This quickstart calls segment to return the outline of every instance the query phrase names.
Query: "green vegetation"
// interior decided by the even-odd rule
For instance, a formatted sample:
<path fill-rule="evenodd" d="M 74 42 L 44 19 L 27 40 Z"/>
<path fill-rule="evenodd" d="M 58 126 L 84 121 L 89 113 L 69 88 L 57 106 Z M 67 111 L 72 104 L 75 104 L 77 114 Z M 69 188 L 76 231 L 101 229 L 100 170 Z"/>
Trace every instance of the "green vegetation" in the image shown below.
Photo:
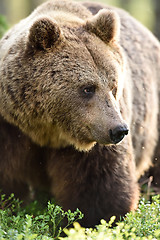
<path fill-rule="evenodd" d="M 49 239 L 58 239 L 61 233 L 74 222 L 82 218 L 83 214 L 77 209 L 73 214 L 69 209 L 66 213 L 62 209 L 62 208 L 50 202 L 48 204 L 45 208 L 36 201 L 31 204 L 25 208 L 21 206 L 21 202 L 14 198 L 14 194 L 12 194 L 7 200 L 4 195 L 1 196 L 0 207 L 1 205 L 0 214 L 0 240 L 7 239 L 12 239 L 16 240 L 27 239 L 25 240 L 37 239 L 35 240 L 42 239 L 44 240 Z M 63 225 L 65 221 L 65 226 Z"/>
<path fill-rule="evenodd" d="M 0 15 L 0 39 L 2 37 L 5 32 L 8 28 L 8 25 L 4 16 Z"/>
<path fill-rule="evenodd" d="M 69 236 L 64 239 L 74 240 L 81 239 L 89 240 L 93 239 L 100 240 L 110 240 L 114 239 L 119 240 L 143 240 L 160 239 L 160 196 L 155 196 L 152 203 L 146 202 L 146 204 L 144 199 L 140 201 L 139 207 L 137 211 L 133 213 L 133 212 L 127 214 L 123 221 L 118 222 L 116 227 L 111 228 L 113 222 L 115 218 L 113 216 L 108 224 L 105 220 L 101 220 L 101 224 L 96 227 L 96 229 L 87 229 L 81 228 L 79 224 L 75 223 L 74 225 L 74 229 L 66 230 L 64 231 Z"/>
<path fill-rule="evenodd" d="M 64 212 L 61 207 L 57 206 L 50 202 L 49 201 L 47 207 L 44 208 L 35 201 L 26 208 L 22 207 L 20 202 L 14 198 L 13 193 L 9 199 L 5 200 L 5 196 L 2 195 L 0 203 L 1 208 L 0 211 L 0 240 L 32 240 L 30 239 L 41 240 L 65 239 L 74 240 L 110 240 L 114 239 L 119 240 L 131 240 L 160 239 L 160 196 L 154 196 L 152 199 L 152 203 L 143 199 L 140 202 L 138 210 L 127 214 L 124 219 L 118 222 L 116 226 L 112 227 L 115 218 L 114 215 L 108 223 L 101 219 L 101 224 L 92 229 L 82 228 L 76 221 L 82 218 L 83 214 L 78 209 L 73 213 L 70 211 Z M 73 223 L 73 227 L 69 229 Z"/>

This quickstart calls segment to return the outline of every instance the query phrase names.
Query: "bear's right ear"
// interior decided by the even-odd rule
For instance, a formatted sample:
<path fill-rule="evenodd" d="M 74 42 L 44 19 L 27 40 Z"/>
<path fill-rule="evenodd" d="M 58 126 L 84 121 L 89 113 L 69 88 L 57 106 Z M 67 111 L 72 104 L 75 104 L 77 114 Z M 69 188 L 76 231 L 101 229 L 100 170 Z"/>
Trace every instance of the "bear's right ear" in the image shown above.
<path fill-rule="evenodd" d="M 31 27 L 29 33 L 27 48 L 28 50 L 32 50 L 34 52 L 37 50 L 46 50 L 52 47 L 58 42 L 59 42 L 61 36 L 61 32 L 59 26 L 55 22 L 50 19 L 46 17 L 45 17 L 38 19 Z"/>

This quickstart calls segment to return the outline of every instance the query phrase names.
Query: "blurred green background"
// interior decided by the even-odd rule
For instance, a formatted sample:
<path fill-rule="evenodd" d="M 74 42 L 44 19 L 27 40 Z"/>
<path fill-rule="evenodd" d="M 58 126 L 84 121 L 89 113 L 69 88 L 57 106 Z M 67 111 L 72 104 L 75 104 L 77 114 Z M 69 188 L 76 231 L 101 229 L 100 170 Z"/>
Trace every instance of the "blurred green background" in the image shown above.
<path fill-rule="evenodd" d="M 133 16 L 141 22 L 146 26 L 160 39 L 160 0 L 102 0 L 98 1 L 96 2 L 102 2 L 111 5 L 117 6 L 127 10 Z M 6 19 L 9 24 L 10 27 L 21 19 L 27 16 L 34 8 L 40 4 L 41 3 L 46 1 L 44 0 L 0 0 L 0 15 L 5 15 Z M 77 1 L 81 1 L 83 0 L 79 0 Z"/>

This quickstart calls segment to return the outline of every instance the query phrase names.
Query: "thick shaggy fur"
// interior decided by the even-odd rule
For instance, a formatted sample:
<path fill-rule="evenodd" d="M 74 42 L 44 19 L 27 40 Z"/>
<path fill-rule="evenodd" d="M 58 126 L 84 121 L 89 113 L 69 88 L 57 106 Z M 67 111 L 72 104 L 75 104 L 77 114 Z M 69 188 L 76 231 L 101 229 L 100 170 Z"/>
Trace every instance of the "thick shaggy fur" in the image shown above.
<path fill-rule="evenodd" d="M 108 220 L 112 215 L 121 216 L 137 207 L 139 195 L 137 180 L 150 165 L 159 139 L 158 127 L 160 84 L 159 74 L 160 68 L 159 43 L 150 32 L 134 19 L 122 10 L 93 3 L 78 3 L 65 1 L 49 1 L 40 6 L 27 18 L 23 20 L 9 31 L 0 42 L 0 155 L 0 186 L 7 195 L 14 191 L 16 196 L 24 199 L 28 198 L 30 188 L 44 190 L 54 195 L 57 202 L 62 205 L 64 209 L 74 210 L 78 208 L 86 215 L 80 224 L 89 227 L 99 223 L 101 218 Z M 125 135 L 129 131 L 128 136 L 116 139 L 115 143 L 124 138 L 117 146 L 110 136 L 119 126 L 125 130 Z M 158 150 L 155 157 L 160 158 Z"/>

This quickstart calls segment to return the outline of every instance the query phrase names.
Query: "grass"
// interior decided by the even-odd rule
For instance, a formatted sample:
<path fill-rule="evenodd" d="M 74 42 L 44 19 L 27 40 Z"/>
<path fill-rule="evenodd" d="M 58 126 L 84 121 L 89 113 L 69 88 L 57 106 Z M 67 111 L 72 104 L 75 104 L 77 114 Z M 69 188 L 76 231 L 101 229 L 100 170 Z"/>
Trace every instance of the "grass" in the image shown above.
<path fill-rule="evenodd" d="M 160 197 L 159 195 L 152 197 L 152 202 L 141 199 L 137 211 L 129 213 L 113 227 L 112 227 L 115 217 L 113 216 L 108 224 L 105 220 L 101 220 L 101 224 L 92 229 L 93 228 L 87 229 L 83 228 L 76 222 L 84 216 L 78 209 L 73 214 L 70 210 L 65 213 L 61 207 L 49 202 L 45 208 L 37 202 L 35 201 L 25 208 L 21 206 L 21 202 L 14 198 L 13 193 L 7 201 L 3 194 L 1 198 L 0 221 L 0 240 L 28 240 L 33 239 L 37 240 L 39 239 L 44 240 L 48 239 L 51 240 L 55 239 L 84 240 L 82 239 L 90 240 L 94 239 L 99 240 L 115 239 L 119 240 L 124 239 L 133 239 L 137 240 L 144 239 L 160 239 Z"/>
<path fill-rule="evenodd" d="M 101 224 L 94 229 L 87 229 L 83 228 L 77 223 L 74 224 L 74 228 L 70 229 L 66 229 L 64 230 L 67 235 L 64 239 L 73 240 L 84 239 L 89 240 L 93 239 L 100 240 L 110 240 L 115 239 L 119 240 L 123 239 L 138 240 L 152 239 L 157 240 L 155 239 L 160 239 L 160 196 L 156 196 L 152 198 L 153 202 L 146 202 L 143 198 L 140 202 L 138 210 L 127 214 L 124 219 L 117 223 L 116 227 L 111 228 L 115 218 L 114 215 L 111 219 L 109 223 L 101 219 Z"/>
<path fill-rule="evenodd" d="M 73 222 L 83 217 L 83 215 L 78 209 L 73 213 L 69 210 L 66 212 L 63 211 L 61 207 L 49 202 L 45 208 L 36 201 L 32 202 L 29 206 L 25 207 L 21 207 L 21 202 L 14 198 L 14 194 L 12 194 L 7 200 L 4 195 L 1 196 L 1 200 L 0 207 L 1 205 L 0 214 L 0 240 L 5 239 L 18 239 L 16 240 L 25 239 L 57 239 L 63 232 L 65 228 L 70 226 Z M 64 219 L 66 224 L 63 226 Z"/>

